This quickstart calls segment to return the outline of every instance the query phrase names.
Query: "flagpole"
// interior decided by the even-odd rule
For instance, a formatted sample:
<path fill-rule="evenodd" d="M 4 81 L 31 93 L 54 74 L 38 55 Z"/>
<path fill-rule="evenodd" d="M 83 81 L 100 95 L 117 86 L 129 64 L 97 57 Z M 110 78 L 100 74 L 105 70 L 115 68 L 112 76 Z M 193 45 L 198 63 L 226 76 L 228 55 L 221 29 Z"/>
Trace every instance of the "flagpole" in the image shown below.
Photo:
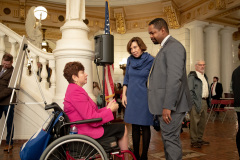
<path fill-rule="evenodd" d="M 103 98 L 102 96 L 103 99 L 102 108 L 105 107 L 105 102 L 106 104 L 105 97 L 105 65 L 103 65 Z"/>

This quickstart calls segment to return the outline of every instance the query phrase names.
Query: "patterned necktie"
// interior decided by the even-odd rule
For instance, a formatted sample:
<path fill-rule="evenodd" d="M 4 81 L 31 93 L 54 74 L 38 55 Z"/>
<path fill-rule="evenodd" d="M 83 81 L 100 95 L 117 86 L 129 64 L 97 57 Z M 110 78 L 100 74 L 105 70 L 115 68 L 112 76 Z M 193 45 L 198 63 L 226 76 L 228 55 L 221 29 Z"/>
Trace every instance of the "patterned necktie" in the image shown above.
<path fill-rule="evenodd" d="M 2 71 L 0 73 L 0 78 L 2 76 L 5 71 L 3 68 Z"/>
<path fill-rule="evenodd" d="M 211 90 L 211 94 L 213 95 L 213 91 L 214 85 L 216 83 L 213 83 Z"/>

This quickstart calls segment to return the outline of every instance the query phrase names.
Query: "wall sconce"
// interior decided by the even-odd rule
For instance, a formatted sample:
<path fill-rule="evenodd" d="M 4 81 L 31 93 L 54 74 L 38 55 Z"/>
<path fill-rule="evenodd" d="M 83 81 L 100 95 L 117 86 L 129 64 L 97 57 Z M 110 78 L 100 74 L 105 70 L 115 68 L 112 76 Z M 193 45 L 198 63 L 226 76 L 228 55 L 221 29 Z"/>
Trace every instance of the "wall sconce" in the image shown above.
<path fill-rule="evenodd" d="M 123 75 L 125 76 L 126 67 L 127 63 L 127 58 L 123 58 L 121 62 L 119 62 L 120 69 L 124 70 L 123 71 Z"/>
<path fill-rule="evenodd" d="M 39 6 L 34 9 L 34 13 L 35 19 L 36 17 L 39 21 L 40 22 L 36 22 L 36 27 L 40 28 L 41 26 L 41 20 L 43 20 L 47 18 L 47 12 L 46 8 L 42 6 Z"/>
<path fill-rule="evenodd" d="M 46 19 L 47 15 L 47 11 L 46 8 L 42 6 L 39 6 L 35 8 L 34 11 L 34 15 L 37 19 L 41 21 L 42 20 Z"/>

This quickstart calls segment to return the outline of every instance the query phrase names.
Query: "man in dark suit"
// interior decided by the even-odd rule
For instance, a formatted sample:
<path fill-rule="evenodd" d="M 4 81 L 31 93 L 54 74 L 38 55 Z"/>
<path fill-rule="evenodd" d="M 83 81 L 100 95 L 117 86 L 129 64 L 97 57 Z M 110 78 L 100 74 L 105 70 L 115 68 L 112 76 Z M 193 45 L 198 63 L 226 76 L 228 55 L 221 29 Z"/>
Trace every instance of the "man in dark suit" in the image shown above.
<path fill-rule="evenodd" d="M 8 110 L 10 102 L 11 95 L 12 93 L 12 89 L 8 88 L 9 83 L 12 75 L 13 69 L 13 65 L 12 67 L 13 61 L 13 57 L 11 54 L 5 53 L 3 56 L 1 65 L 0 66 L 0 120 L 4 111 L 5 117 L 6 117 Z M 11 131 L 13 122 L 14 110 L 14 106 L 12 103 L 10 106 L 10 109 L 7 121 L 7 128 L 6 145 L 4 149 L 4 151 L 8 151 L 8 148 L 10 151 L 13 147 L 13 139 L 12 141 L 13 136 L 13 132 L 12 131 L 11 144 L 10 141 Z M 12 102 L 16 102 L 16 98 L 15 95 Z M 10 146 L 9 144 L 10 142 Z"/>
<path fill-rule="evenodd" d="M 219 78 L 217 77 L 213 77 L 213 82 L 210 87 L 211 91 L 210 94 L 211 92 L 211 98 L 214 99 L 220 99 L 222 97 L 223 89 L 222 84 L 218 82 Z"/>
<path fill-rule="evenodd" d="M 178 160 L 182 159 L 182 149 L 180 141 L 180 134 L 182 123 L 184 117 L 186 112 L 190 110 L 192 106 L 188 86 L 186 74 L 186 53 L 185 49 L 181 43 L 169 35 L 169 31 L 168 26 L 165 20 L 161 18 L 156 18 L 149 23 L 148 31 L 151 39 L 154 44 L 160 44 L 162 48 L 160 50 L 156 56 L 149 74 L 148 81 L 148 99 L 149 109 L 152 114 L 159 116 L 162 138 L 164 146 L 165 156 L 167 160 Z"/>

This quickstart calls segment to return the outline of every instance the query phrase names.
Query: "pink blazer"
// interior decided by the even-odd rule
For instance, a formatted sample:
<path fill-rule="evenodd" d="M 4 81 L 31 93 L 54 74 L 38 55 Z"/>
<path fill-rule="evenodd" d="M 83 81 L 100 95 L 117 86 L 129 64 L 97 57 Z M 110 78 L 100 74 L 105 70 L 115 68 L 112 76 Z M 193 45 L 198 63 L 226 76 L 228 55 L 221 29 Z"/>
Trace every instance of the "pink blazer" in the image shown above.
<path fill-rule="evenodd" d="M 93 101 L 88 95 L 86 91 L 81 87 L 75 84 L 71 83 L 68 86 L 65 96 L 64 101 L 64 111 L 68 116 L 70 120 L 70 122 L 88 119 L 97 118 L 102 118 L 102 121 L 93 123 L 83 124 L 76 125 L 78 129 L 78 134 L 81 134 L 89 136 L 95 139 L 99 138 L 103 135 L 104 131 L 102 124 L 106 123 L 114 119 L 114 118 L 113 114 L 111 110 L 106 108 L 106 107 L 100 109 L 99 110 L 97 106 Z"/>

